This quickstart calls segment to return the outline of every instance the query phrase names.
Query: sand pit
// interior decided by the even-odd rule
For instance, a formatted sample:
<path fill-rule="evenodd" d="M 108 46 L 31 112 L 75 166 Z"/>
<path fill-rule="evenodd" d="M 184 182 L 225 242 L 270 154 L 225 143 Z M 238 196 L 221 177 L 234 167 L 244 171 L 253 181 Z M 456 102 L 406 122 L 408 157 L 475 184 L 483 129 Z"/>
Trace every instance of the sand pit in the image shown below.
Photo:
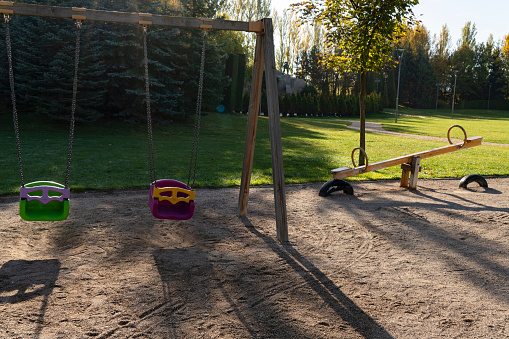
<path fill-rule="evenodd" d="M 355 197 L 337 193 L 325 198 L 317 196 L 321 184 L 287 185 L 287 195 L 290 243 L 282 244 L 276 241 L 272 187 L 251 188 L 248 218 L 240 219 L 236 216 L 238 189 L 197 190 L 195 217 L 187 221 L 154 220 L 146 204 L 148 191 L 126 191 L 71 193 L 71 214 L 65 222 L 26 222 L 19 219 L 17 196 L 0 197 L 0 298 L 0 338 L 361 338 L 509 338 L 509 178 L 488 178 L 489 189 L 472 186 L 461 190 L 457 180 L 420 180 L 416 192 L 400 188 L 398 181 L 385 181 L 354 183 Z"/>

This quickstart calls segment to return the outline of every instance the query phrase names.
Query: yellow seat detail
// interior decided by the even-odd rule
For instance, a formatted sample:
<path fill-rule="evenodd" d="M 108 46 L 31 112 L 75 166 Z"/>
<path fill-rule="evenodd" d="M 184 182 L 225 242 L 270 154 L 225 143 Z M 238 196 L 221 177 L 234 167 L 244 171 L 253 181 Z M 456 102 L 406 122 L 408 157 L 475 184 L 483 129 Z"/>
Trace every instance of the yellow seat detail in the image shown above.
<path fill-rule="evenodd" d="M 190 201 L 194 201 L 195 195 L 195 190 L 188 190 L 183 188 L 177 187 L 168 187 L 160 188 L 154 187 L 153 192 L 153 198 L 157 199 L 160 201 L 168 201 L 173 204 L 175 204 L 182 201 L 183 202 L 189 203 Z M 170 197 L 166 196 L 162 196 L 161 193 L 167 192 L 171 191 L 172 193 Z M 177 197 L 180 192 L 187 194 L 187 197 Z"/>

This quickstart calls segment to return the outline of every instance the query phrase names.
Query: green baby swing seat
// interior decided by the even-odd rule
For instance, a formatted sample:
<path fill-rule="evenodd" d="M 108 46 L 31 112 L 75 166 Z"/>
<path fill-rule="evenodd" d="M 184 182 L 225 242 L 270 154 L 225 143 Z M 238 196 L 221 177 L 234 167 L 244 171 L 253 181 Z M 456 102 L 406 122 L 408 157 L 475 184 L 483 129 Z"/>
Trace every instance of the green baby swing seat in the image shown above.
<path fill-rule="evenodd" d="M 65 220 L 69 214 L 69 189 L 63 185 L 55 182 L 47 181 L 39 181 L 30 183 L 20 188 L 20 216 L 23 220 L 30 221 L 58 221 Z"/>

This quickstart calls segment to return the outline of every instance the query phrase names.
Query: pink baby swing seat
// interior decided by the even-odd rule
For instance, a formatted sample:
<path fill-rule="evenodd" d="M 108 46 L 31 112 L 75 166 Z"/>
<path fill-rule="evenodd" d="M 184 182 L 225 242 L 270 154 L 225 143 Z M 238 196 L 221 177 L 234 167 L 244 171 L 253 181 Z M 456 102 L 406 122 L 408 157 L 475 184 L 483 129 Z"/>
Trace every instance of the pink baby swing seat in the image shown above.
<path fill-rule="evenodd" d="M 168 179 L 160 179 L 151 184 L 149 196 L 148 205 L 154 217 L 161 219 L 186 220 L 190 219 L 194 215 L 195 204 L 194 200 L 195 192 L 188 186 L 186 184 L 176 180 Z"/>

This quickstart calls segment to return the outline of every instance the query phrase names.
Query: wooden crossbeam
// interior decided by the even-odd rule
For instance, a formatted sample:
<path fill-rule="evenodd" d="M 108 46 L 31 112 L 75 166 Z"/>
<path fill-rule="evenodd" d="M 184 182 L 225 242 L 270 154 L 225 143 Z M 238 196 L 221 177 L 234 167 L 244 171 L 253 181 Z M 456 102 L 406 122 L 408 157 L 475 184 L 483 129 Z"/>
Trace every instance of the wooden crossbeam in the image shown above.
<path fill-rule="evenodd" d="M 0 1 L 0 13 L 17 15 L 47 17 L 53 18 L 72 19 L 78 9 L 83 18 L 79 20 L 134 24 L 139 24 L 141 17 L 146 17 L 147 13 L 131 13 L 112 11 L 90 9 L 40 5 L 31 4 L 15 3 L 7 1 Z M 264 27 L 262 21 L 250 22 L 234 21 L 215 19 L 208 19 L 211 21 L 207 23 L 207 28 L 221 30 L 227 30 L 251 32 L 263 33 Z M 164 15 L 154 15 L 150 14 L 150 21 L 152 25 L 176 27 L 203 28 L 203 18 L 198 18 L 180 17 Z"/>
<path fill-rule="evenodd" d="M 391 159 L 370 164 L 353 168 L 347 167 L 336 168 L 331 171 L 334 179 L 342 179 L 360 174 L 398 165 L 405 164 L 412 164 L 414 157 L 419 157 L 423 159 L 460 150 L 481 145 L 483 137 L 478 136 L 474 137 L 466 138 L 466 142 L 462 143 L 453 144 L 438 148 L 416 153 L 411 154 Z"/>

